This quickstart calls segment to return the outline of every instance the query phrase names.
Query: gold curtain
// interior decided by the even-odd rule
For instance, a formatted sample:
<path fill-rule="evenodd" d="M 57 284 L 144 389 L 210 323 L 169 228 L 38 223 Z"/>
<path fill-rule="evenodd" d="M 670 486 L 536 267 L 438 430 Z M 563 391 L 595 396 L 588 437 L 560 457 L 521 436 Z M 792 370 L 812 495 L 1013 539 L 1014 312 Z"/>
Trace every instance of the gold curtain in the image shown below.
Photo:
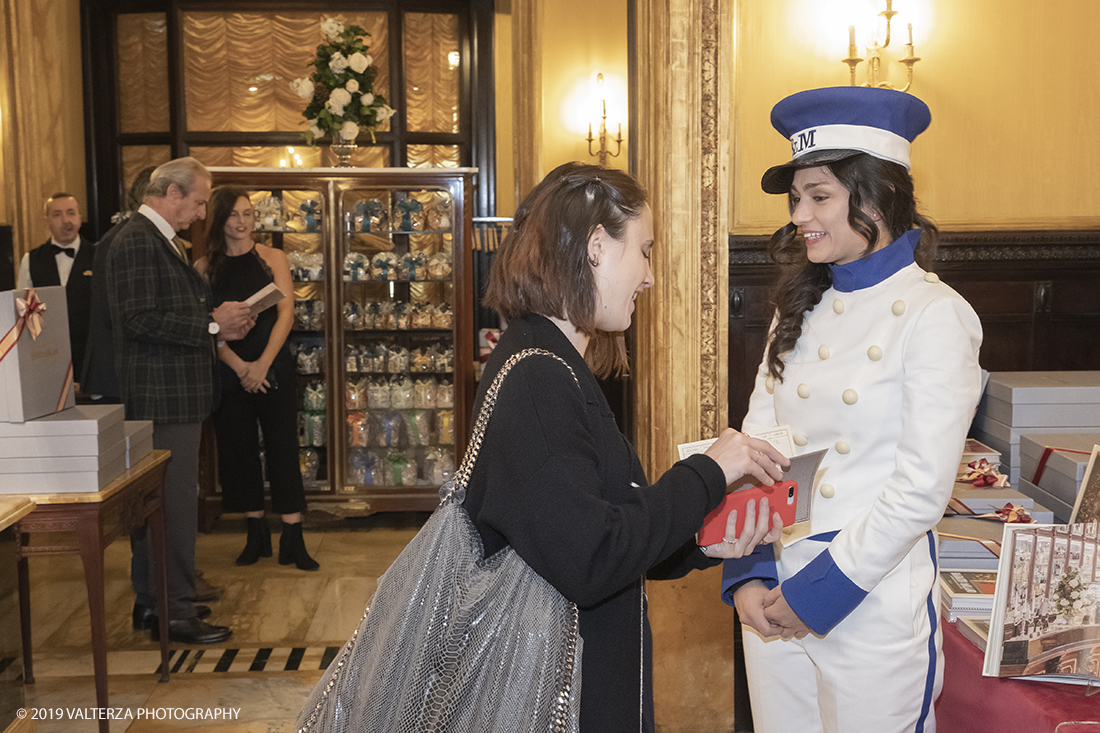
<path fill-rule="evenodd" d="M 123 173 L 121 187 L 122 200 L 125 200 L 125 196 L 138 172 L 149 166 L 158 166 L 169 161 L 171 157 L 171 151 L 169 145 L 134 145 L 121 147 Z"/>
<path fill-rule="evenodd" d="M 455 145 L 427 145 L 409 144 L 407 148 L 407 167 L 431 167 L 454 168 L 459 166 L 459 148 Z"/>
<path fill-rule="evenodd" d="M 187 130 L 192 131 L 235 131 L 239 132 L 298 131 L 304 128 L 302 111 L 308 103 L 293 92 L 289 85 L 294 78 L 310 76 L 314 68 L 309 65 L 322 38 L 320 27 L 327 15 L 316 13 L 256 13 L 184 12 L 183 17 L 183 39 Z M 387 18 L 385 12 L 345 14 L 344 22 L 364 27 L 371 36 L 365 39 L 378 71 L 373 87 L 375 92 L 390 100 L 387 40 Z M 378 129 L 389 130 L 388 120 Z"/>
<path fill-rule="evenodd" d="M 459 38 L 457 16 L 448 14 L 407 13 L 405 17 L 405 64 L 407 99 L 407 129 L 411 132 L 432 132 L 455 133 L 459 132 L 458 107 Z"/>
<path fill-rule="evenodd" d="M 168 61 L 166 15 L 162 13 L 143 13 L 139 14 L 118 14 L 117 19 L 117 76 L 120 132 L 124 133 L 167 132 L 170 128 L 170 113 L 168 89 Z"/>

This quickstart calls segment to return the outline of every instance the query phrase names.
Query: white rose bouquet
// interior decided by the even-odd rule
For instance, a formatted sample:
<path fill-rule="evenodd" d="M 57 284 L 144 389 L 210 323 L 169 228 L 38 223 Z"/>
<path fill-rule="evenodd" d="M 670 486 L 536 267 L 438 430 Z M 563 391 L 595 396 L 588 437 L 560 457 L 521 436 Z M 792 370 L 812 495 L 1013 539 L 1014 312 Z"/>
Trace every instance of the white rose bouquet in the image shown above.
<path fill-rule="evenodd" d="M 320 25 L 325 42 L 317 46 L 316 56 L 310 64 L 316 69 L 309 77 L 296 79 L 289 85 L 297 95 L 310 101 L 302 114 L 308 126 L 303 135 L 307 143 L 313 145 L 316 139 L 328 135 L 334 142 L 339 138 L 354 140 L 360 132 L 367 131 L 374 142 L 374 128 L 394 114 L 383 96 L 373 92 L 372 86 L 377 72 L 362 36 L 370 37 L 363 28 L 354 25 L 346 26 L 338 19 L 329 18 Z"/>
<path fill-rule="evenodd" d="M 1076 614 L 1083 612 L 1087 598 L 1087 587 L 1081 579 L 1077 568 L 1071 567 L 1060 579 L 1055 588 L 1055 607 L 1057 612 L 1067 620 L 1072 620 Z"/>

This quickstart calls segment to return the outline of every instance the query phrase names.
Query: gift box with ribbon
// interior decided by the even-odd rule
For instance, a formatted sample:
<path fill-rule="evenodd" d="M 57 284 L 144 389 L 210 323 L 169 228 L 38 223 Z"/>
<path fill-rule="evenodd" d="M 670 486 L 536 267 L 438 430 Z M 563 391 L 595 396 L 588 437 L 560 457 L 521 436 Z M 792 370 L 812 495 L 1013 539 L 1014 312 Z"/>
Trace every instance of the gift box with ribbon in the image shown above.
<path fill-rule="evenodd" d="M 0 421 L 22 422 L 58 412 L 75 404 L 65 288 L 60 286 L 0 292 Z"/>

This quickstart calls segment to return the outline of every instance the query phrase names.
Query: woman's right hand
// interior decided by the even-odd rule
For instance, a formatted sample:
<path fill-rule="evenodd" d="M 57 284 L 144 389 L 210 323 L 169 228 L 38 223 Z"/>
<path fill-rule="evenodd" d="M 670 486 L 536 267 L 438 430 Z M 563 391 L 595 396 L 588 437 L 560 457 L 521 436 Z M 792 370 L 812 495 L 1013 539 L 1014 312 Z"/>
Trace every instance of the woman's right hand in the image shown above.
<path fill-rule="evenodd" d="M 267 370 L 258 362 L 242 362 L 241 368 L 237 370 L 237 374 L 245 391 L 250 393 L 259 392 L 266 393 L 266 387 L 270 386 L 266 379 Z"/>
<path fill-rule="evenodd" d="M 770 623 L 764 613 L 768 599 L 769 590 L 761 580 L 751 580 L 738 587 L 734 594 L 734 602 L 740 619 L 742 623 L 754 629 L 764 637 L 771 637 L 781 635 L 783 628 Z"/>
<path fill-rule="evenodd" d="M 790 466 L 790 461 L 766 440 L 751 437 L 728 427 L 704 453 L 717 462 L 724 472 L 727 486 L 747 475 L 751 475 L 765 485 L 771 485 L 783 478 L 782 466 Z"/>

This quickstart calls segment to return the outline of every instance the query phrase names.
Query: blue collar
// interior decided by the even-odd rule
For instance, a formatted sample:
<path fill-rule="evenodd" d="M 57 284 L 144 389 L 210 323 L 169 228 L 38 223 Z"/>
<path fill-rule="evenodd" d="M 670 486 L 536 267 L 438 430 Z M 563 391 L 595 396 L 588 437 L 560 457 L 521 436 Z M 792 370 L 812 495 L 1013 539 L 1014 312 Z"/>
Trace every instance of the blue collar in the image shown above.
<path fill-rule="evenodd" d="M 922 229 L 913 229 L 908 231 L 892 243 L 868 256 L 843 265 L 829 265 L 833 288 L 840 292 L 851 292 L 876 285 L 914 262 L 914 251 L 920 239 Z"/>

